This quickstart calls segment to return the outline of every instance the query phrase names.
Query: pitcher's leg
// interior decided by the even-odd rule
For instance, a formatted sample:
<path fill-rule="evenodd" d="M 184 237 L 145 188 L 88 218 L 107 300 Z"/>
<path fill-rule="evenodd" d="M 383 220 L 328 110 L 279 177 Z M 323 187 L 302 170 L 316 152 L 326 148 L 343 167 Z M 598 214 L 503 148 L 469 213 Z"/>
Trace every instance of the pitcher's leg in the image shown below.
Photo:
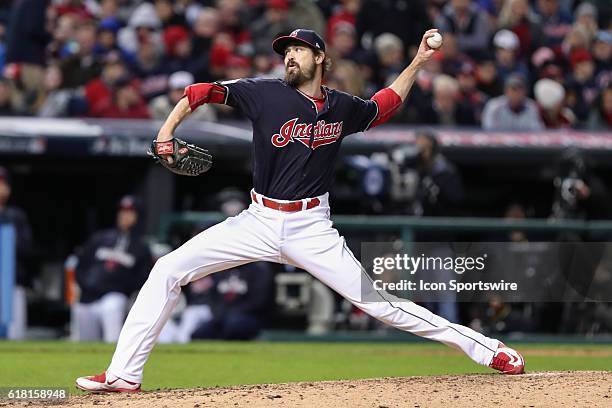
<path fill-rule="evenodd" d="M 206 275 L 256 260 L 278 260 L 278 256 L 274 251 L 274 237 L 270 236 L 270 232 L 261 226 L 261 221 L 247 210 L 236 217 L 231 218 L 204 231 L 174 251 L 159 259 L 156 263 L 130 311 L 122 329 L 113 358 L 108 371 L 116 376 L 128 381 L 141 383 L 144 365 L 163 327 L 170 316 L 178 300 L 182 286 Z"/>
<path fill-rule="evenodd" d="M 474 361 L 483 365 L 489 365 L 500 342 L 487 337 L 467 327 L 451 323 L 445 319 L 410 301 L 391 302 L 381 295 L 380 301 L 362 301 L 362 278 L 368 279 L 360 263 L 354 256 L 343 240 L 333 228 L 327 230 L 317 232 L 312 239 L 304 237 L 287 243 L 283 248 L 283 253 L 291 263 L 306 270 L 365 312 L 387 324 L 397 328 L 429 339 L 438 341 L 463 351 Z"/>

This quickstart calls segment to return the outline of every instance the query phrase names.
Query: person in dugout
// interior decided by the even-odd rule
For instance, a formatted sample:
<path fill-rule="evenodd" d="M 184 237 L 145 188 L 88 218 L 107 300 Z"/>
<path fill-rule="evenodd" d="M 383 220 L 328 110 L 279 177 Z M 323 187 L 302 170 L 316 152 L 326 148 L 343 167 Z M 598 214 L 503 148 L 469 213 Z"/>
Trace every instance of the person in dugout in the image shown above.
<path fill-rule="evenodd" d="M 0 223 L 7 223 L 13 226 L 15 231 L 16 256 L 15 285 L 13 293 L 11 320 L 6 336 L 10 340 L 22 340 L 26 338 L 27 330 L 27 309 L 26 288 L 32 287 L 32 279 L 31 270 L 29 263 L 31 259 L 33 250 L 33 243 L 32 232 L 28 218 L 25 212 L 20 208 L 9 203 L 12 191 L 11 186 L 11 178 L 7 169 L 0 165 Z"/>
<path fill-rule="evenodd" d="M 211 314 L 210 319 L 202 323 L 191 335 L 191 339 L 210 339 L 245 340 L 254 339 L 265 325 L 267 315 L 273 304 L 273 274 L 268 264 L 264 262 L 256 262 L 231 269 L 205 278 L 213 280 L 213 292 L 209 299 Z"/>
<path fill-rule="evenodd" d="M 78 261 L 76 269 L 76 280 L 80 290 L 80 297 L 74 308 L 77 334 L 76 338 L 80 341 L 93 341 L 116 342 L 126 316 L 129 296 L 140 288 L 146 280 L 153 262 L 151 253 L 138 228 L 139 206 L 135 198 L 131 196 L 125 196 L 120 200 L 115 227 L 96 232 L 77 253 Z"/>

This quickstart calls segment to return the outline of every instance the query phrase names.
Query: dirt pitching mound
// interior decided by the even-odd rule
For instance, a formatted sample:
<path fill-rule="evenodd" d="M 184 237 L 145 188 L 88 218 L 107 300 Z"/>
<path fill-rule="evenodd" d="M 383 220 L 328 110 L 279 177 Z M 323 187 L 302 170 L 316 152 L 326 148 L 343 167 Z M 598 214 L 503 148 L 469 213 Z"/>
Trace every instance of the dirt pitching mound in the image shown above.
<path fill-rule="evenodd" d="M 327 381 L 243 386 L 220 388 L 150 391 L 137 394 L 97 395 L 83 395 L 73 397 L 62 405 L 72 407 L 90 407 L 111 406 L 138 408 L 166 407 L 170 408 L 233 407 L 379 407 L 491 407 L 559 407 L 563 406 L 582 407 L 597 407 L 612 406 L 612 372 L 540 372 L 517 376 L 507 376 L 491 374 L 452 376 L 387 378 L 346 381 Z"/>

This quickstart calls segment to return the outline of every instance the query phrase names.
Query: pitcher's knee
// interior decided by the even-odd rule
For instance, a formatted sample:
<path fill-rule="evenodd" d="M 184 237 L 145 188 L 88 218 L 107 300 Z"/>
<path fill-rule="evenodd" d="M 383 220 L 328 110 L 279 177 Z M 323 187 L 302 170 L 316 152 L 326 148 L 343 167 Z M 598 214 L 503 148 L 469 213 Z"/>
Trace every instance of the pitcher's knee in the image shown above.
<path fill-rule="evenodd" d="M 155 264 L 149 275 L 149 279 L 160 280 L 168 282 L 173 284 L 181 279 L 180 263 L 178 263 L 176 257 L 171 253 L 158 259 Z"/>

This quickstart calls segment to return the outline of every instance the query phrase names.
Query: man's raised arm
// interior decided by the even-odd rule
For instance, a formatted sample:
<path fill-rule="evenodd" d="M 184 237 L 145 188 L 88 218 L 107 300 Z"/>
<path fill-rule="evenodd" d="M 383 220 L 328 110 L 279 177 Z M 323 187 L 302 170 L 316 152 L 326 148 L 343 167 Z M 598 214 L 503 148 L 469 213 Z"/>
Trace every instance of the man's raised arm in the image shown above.
<path fill-rule="evenodd" d="M 167 141 L 172 139 L 174 132 L 180 123 L 192 112 L 188 99 L 183 97 L 179 101 L 168 116 L 158 132 L 157 139 L 158 142 L 162 142 Z"/>
<path fill-rule="evenodd" d="M 217 84 L 203 83 L 198 83 L 187 87 L 183 96 L 176 105 L 163 124 L 158 133 L 157 139 L 158 143 L 172 139 L 174 132 L 179 125 L 191 112 L 204 103 L 223 103 L 225 96 L 225 88 Z"/>
<path fill-rule="evenodd" d="M 435 50 L 427 45 L 427 39 L 433 36 L 439 30 L 435 29 L 429 29 L 423 36 L 417 52 L 410 65 L 403 70 L 402 72 L 389 87 L 401 98 L 402 102 L 405 100 L 416 78 L 417 73 L 431 58 L 435 51 Z"/>
<path fill-rule="evenodd" d="M 427 63 L 435 51 L 427 45 L 427 39 L 433 36 L 439 30 L 435 29 L 431 29 L 426 32 L 423 37 L 417 53 L 409 66 L 404 69 L 391 85 L 378 91 L 371 99 L 376 102 L 378 109 L 376 117 L 373 121 L 366 129 L 372 128 L 384 123 L 392 117 L 400 107 L 405 100 L 416 78 L 417 73 L 421 67 Z"/>

